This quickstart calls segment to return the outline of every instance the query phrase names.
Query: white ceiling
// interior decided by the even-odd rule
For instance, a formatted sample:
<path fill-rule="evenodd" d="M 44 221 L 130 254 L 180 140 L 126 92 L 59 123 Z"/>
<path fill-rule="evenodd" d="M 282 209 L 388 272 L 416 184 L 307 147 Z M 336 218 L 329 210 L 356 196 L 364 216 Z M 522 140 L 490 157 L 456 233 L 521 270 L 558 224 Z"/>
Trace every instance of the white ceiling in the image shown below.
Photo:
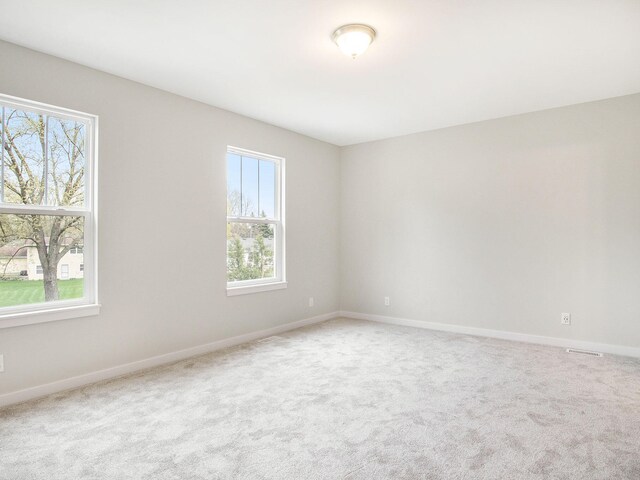
<path fill-rule="evenodd" d="M 338 145 L 343 145 L 639 92 L 640 88 L 640 0 L 186 0 L 17 0 L 0 2 L 0 38 L 239 113 Z M 371 24 L 379 35 L 368 51 L 355 61 L 343 55 L 329 38 L 337 26 L 353 22 Z"/>

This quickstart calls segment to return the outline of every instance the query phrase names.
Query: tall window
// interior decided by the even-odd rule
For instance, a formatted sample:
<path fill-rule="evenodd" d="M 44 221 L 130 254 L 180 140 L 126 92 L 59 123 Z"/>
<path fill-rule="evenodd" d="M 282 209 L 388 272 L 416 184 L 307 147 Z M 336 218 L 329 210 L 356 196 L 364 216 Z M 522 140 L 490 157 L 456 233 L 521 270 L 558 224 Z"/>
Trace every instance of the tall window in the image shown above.
<path fill-rule="evenodd" d="M 0 322 L 14 314 L 36 313 L 51 309 L 96 304 L 95 273 L 95 226 L 93 180 L 96 117 L 89 115 L 0 95 L 0 130 L 2 149 L 0 160 Z M 80 263 L 86 266 L 81 275 L 76 268 L 69 267 Z"/>
<path fill-rule="evenodd" d="M 284 159 L 270 155 L 253 152 L 229 146 L 227 154 L 227 291 L 229 295 L 281 288 L 285 288 L 283 191 L 284 193 Z"/>

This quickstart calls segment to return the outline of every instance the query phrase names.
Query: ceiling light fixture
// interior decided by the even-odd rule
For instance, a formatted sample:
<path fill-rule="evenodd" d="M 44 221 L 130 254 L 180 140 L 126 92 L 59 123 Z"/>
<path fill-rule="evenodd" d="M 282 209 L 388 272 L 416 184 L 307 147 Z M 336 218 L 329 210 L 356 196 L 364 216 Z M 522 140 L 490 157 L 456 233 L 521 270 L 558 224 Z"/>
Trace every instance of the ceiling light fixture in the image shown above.
<path fill-rule="evenodd" d="M 355 59 L 359 55 L 365 52 L 376 36 L 375 30 L 367 25 L 359 24 L 349 24 L 339 28 L 333 33 L 332 38 L 343 53 Z"/>

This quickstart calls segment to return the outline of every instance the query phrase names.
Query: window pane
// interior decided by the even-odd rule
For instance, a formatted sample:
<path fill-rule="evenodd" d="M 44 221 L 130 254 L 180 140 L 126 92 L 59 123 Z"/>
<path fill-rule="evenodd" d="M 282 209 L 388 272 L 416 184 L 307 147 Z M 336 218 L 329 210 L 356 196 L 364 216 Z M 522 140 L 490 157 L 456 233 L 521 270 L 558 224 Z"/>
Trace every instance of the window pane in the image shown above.
<path fill-rule="evenodd" d="M 66 216 L 24 215 L 0 214 L 0 307 L 39 303 L 49 301 L 83 298 L 83 254 L 71 254 L 69 250 L 75 246 L 82 246 L 84 242 L 84 217 Z"/>
<path fill-rule="evenodd" d="M 275 218 L 275 203 L 276 181 L 275 163 L 273 162 L 261 160 L 259 163 L 259 199 L 260 217 Z"/>
<path fill-rule="evenodd" d="M 4 161 L 4 150 L 0 154 L 0 202 L 4 201 L 3 200 L 4 181 L 4 177 L 1 172 Z M 4 107 L 0 105 L 0 149 L 4 138 Z"/>
<path fill-rule="evenodd" d="M 53 117 L 49 117 L 47 138 L 49 155 L 48 168 L 48 201 L 50 205 L 73 206 L 84 206 L 84 192 L 85 148 L 86 127 L 85 123 Z"/>
<path fill-rule="evenodd" d="M 44 116 L 37 114 L 5 107 L 5 140 L 4 163 L 4 201 L 9 203 L 30 204 L 42 204 L 44 199 L 44 162 L 46 146 L 45 121 Z"/>
<path fill-rule="evenodd" d="M 275 278 L 274 256 L 275 224 L 254 224 L 234 222 L 228 222 L 227 227 L 227 278 L 228 282 L 269 278 Z"/>
<path fill-rule="evenodd" d="M 227 153 L 227 215 L 234 216 L 241 216 L 241 156 L 231 153 Z"/>
<path fill-rule="evenodd" d="M 253 217 L 258 217 L 258 160 L 250 157 L 242 156 L 242 216 Z"/>

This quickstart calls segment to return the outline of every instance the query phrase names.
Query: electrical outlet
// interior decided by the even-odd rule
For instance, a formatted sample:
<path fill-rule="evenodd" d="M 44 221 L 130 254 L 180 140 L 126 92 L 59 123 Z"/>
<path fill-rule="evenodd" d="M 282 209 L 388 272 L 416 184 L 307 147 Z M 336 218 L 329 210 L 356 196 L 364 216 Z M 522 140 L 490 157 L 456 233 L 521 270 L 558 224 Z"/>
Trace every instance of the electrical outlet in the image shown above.
<path fill-rule="evenodd" d="M 566 325 L 571 325 L 571 314 L 569 313 L 562 313 L 561 316 L 561 324 Z"/>
<path fill-rule="evenodd" d="M 0 354 L 0 372 L 4 372 L 4 355 L 2 354 Z"/>
<path fill-rule="evenodd" d="M 314 297 L 309 297 L 308 304 L 309 307 L 314 307 Z"/>
<path fill-rule="evenodd" d="M 384 305 L 386 306 L 390 306 L 390 298 L 388 297 L 384 297 Z"/>

